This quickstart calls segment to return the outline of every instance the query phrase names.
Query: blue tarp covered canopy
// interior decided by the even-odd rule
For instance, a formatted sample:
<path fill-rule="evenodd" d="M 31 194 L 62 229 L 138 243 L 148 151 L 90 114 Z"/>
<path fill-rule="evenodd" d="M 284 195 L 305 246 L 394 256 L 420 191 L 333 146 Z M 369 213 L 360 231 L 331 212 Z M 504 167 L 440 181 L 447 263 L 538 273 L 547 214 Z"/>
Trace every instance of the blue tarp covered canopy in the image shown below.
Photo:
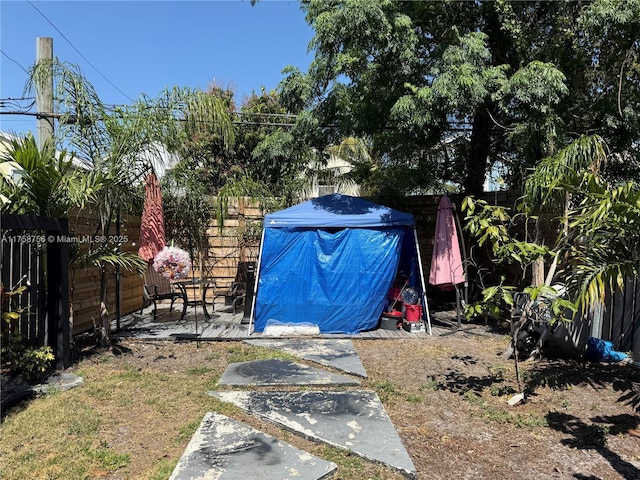
<path fill-rule="evenodd" d="M 360 198 L 339 194 L 331 194 L 265 216 L 258 274 L 254 330 L 261 333 L 270 319 L 286 323 L 308 322 L 317 325 L 322 333 L 355 333 L 376 328 L 386 302 L 387 294 L 401 266 L 411 271 L 413 280 L 420 291 L 424 292 L 422 276 L 417 273 L 419 255 L 415 240 L 413 215 L 375 204 Z"/>

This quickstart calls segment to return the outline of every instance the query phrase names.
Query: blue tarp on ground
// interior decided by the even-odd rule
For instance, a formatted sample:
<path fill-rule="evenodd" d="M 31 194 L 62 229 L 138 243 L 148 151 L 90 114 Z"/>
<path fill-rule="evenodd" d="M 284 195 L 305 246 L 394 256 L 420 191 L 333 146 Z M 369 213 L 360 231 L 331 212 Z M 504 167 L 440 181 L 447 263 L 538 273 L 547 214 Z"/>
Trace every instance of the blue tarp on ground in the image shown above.
<path fill-rule="evenodd" d="M 415 242 L 402 241 L 407 236 L 413 238 L 414 220 L 413 215 L 375 204 L 360 198 L 337 194 L 333 194 L 311 200 L 287 209 L 265 216 L 263 241 L 260 261 L 254 330 L 261 333 L 270 319 L 285 323 L 309 322 L 319 326 L 321 333 L 355 333 L 376 328 L 386 302 L 386 295 L 396 276 L 402 256 L 415 261 L 416 255 Z"/>

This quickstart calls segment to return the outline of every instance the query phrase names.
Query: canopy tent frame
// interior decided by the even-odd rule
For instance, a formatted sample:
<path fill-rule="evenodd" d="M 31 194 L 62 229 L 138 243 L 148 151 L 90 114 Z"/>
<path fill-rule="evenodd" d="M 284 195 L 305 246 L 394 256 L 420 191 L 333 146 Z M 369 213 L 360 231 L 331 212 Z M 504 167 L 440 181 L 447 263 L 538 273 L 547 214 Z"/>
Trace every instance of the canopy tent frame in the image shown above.
<path fill-rule="evenodd" d="M 260 299 L 261 281 L 265 259 L 264 254 L 266 231 L 271 228 L 285 228 L 320 229 L 327 228 L 345 230 L 365 229 L 373 227 L 402 229 L 403 233 L 401 238 L 410 234 L 409 230 L 413 231 L 412 241 L 417 269 L 419 274 L 418 279 L 421 293 L 422 315 L 421 319 L 427 326 L 428 334 L 432 335 L 431 320 L 426 293 L 426 287 L 414 217 L 409 214 L 371 203 L 366 200 L 339 194 L 333 194 L 307 201 L 279 212 L 265 216 L 254 283 L 254 295 L 252 299 L 251 310 L 249 321 L 249 332 L 254 333 L 256 326 L 256 311 Z M 314 205 L 315 211 L 327 210 L 326 215 L 316 220 L 305 217 L 305 211 L 301 208 L 310 203 Z M 403 240 L 399 240 L 397 266 L 399 263 Z M 277 215 L 288 211 L 289 217 L 285 218 Z M 349 209 L 353 204 L 355 213 L 350 213 Z M 333 209 L 332 201 L 339 206 Z M 348 205 L 344 212 L 339 208 Z"/>
<path fill-rule="evenodd" d="M 422 294 L 421 295 L 424 314 L 426 316 L 427 324 L 427 333 L 432 336 L 432 330 L 430 313 L 426 293 L 426 284 L 422 264 L 421 255 L 420 253 L 417 232 L 414 225 L 413 231 L 414 235 L 414 240 L 416 248 L 417 261 L 420 277 Z"/>

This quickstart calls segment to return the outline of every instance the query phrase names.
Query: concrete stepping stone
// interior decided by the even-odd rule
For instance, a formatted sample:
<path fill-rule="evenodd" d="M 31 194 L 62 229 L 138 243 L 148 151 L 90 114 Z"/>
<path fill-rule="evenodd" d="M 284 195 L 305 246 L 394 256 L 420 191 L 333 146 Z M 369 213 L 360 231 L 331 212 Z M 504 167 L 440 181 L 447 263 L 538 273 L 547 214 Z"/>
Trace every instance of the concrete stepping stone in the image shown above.
<path fill-rule="evenodd" d="M 219 385 L 242 386 L 312 385 L 317 386 L 352 386 L 361 384 L 358 380 L 294 362 L 278 359 L 268 359 L 228 364 L 218 383 Z"/>
<path fill-rule="evenodd" d="M 329 478 L 337 468 L 337 465 L 314 456 L 240 422 L 220 414 L 209 412 L 204 417 L 169 479 L 170 480 L 203 480 L 207 479 L 226 480 L 245 480 L 250 479 L 273 480 L 316 480 Z"/>
<path fill-rule="evenodd" d="M 244 341 L 249 344 L 279 350 L 319 364 L 341 370 L 347 373 L 365 378 L 367 377 L 366 371 L 359 358 L 351 340 L 347 339 L 252 339 Z"/>
<path fill-rule="evenodd" d="M 310 440 L 322 442 L 348 450 L 366 459 L 384 464 L 411 478 L 415 477 L 416 469 L 376 393 L 372 391 L 346 391 L 338 392 L 324 391 L 290 392 L 210 391 L 208 394 L 223 401 L 231 403 L 264 420 L 299 434 Z"/>

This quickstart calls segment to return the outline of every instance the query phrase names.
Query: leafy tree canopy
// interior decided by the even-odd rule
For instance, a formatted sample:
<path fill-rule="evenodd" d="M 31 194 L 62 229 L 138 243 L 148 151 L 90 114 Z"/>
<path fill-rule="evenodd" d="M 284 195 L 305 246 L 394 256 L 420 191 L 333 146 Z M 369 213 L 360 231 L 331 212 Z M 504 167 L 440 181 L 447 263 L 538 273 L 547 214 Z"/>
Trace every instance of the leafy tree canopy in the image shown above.
<path fill-rule="evenodd" d="M 305 74 L 290 66 L 280 87 L 283 104 L 290 108 L 306 108 L 316 120 L 321 136 L 307 131 L 308 139 L 336 145 L 346 136 L 370 137 L 384 161 L 416 170 L 425 168 L 441 182 L 453 182 L 468 193 L 481 191 L 489 167 L 497 161 L 509 168 L 511 185 L 517 187 L 529 168 L 583 134 L 599 134 L 609 146 L 614 157 L 622 158 L 619 176 L 637 177 L 640 103 L 640 39 L 640 0 L 617 0 L 528 2 L 505 0 L 470 2 L 449 1 L 413 2 L 390 0 L 309 0 L 302 3 L 308 23 L 316 30 L 310 46 L 316 57 Z M 456 152 L 465 155 L 454 172 L 443 167 L 455 151 L 441 152 L 460 131 L 469 146 Z M 437 184 L 433 179 L 421 178 L 422 185 Z"/>

